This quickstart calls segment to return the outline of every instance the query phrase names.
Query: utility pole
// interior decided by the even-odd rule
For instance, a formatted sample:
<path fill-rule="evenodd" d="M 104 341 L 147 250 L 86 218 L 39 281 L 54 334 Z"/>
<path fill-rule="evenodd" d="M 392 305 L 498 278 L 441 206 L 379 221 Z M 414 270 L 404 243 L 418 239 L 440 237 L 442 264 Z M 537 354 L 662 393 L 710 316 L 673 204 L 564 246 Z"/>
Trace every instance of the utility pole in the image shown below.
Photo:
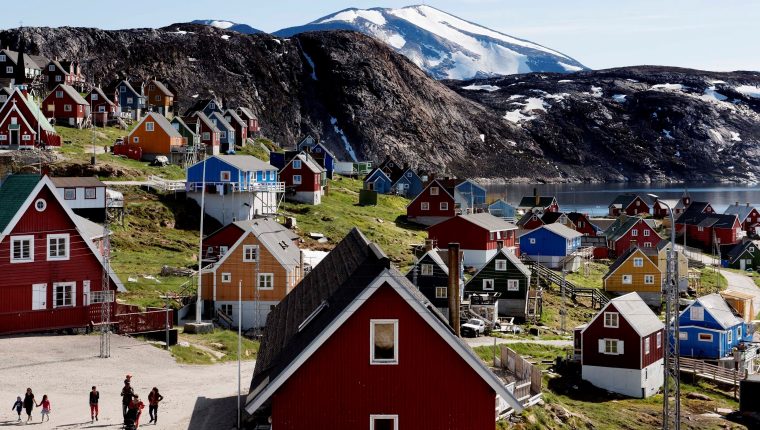
<path fill-rule="evenodd" d="M 110 358 L 110 336 L 111 314 L 111 303 L 114 299 L 113 292 L 110 288 L 110 245 L 109 216 L 108 209 L 110 200 L 106 195 L 105 202 L 105 216 L 103 228 L 103 237 L 102 241 L 103 247 L 102 254 L 102 261 L 103 269 L 101 285 L 101 314 L 100 327 L 101 331 L 100 336 L 100 358 Z"/>
<path fill-rule="evenodd" d="M 238 291 L 238 354 L 238 387 L 237 410 L 237 429 L 241 429 L 241 398 L 242 394 L 241 387 L 241 360 L 242 338 L 242 318 L 243 314 L 242 309 L 242 280 L 239 280 Z"/>
<path fill-rule="evenodd" d="M 205 180 L 206 166 L 206 162 L 204 159 L 202 171 L 202 182 L 201 180 L 202 188 L 200 214 L 199 250 L 198 259 L 198 278 L 196 304 L 196 323 L 200 325 L 202 316 L 201 313 L 202 297 L 202 275 L 203 235 L 204 216 L 205 206 L 205 189 L 206 185 Z"/>
<path fill-rule="evenodd" d="M 560 313 L 561 319 L 561 330 L 564 334 L 566 331 L 566 315 L 567 311 L 566 306 L 566 270 L 563 264 L 562 273 L 562 279 L 561 294 L 562 300 L 561 315 Z"/>

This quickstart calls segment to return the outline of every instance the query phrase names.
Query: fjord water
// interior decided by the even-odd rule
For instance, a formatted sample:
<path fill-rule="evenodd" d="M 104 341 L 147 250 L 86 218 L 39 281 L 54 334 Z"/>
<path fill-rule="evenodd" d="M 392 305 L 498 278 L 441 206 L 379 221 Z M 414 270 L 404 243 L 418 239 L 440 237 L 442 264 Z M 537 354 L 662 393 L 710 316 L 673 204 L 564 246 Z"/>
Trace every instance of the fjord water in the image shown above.
<path fill-rule="evenodd" d="M 678 199 L 686 189 L 694 201 L 709 201 L 717 213 L 722 213 L 728 205 L 738 202 L 742 204 L 749 202 L 752 206 L 760 204 L 760 185 L 755 184 L 751 185 L 716 183 L 693 183 L 689 184 L 655 183 L 590 183 L 588 184 L 491 184 L 486 187 L 489 194 L 489 199 L 504 198 L 507 202 L 517 205 L 522 196 L 533 195 L 534 187 L 542 195 L 552 195 L 556 197 L 562 211 L 576 211 L 598 216 L 607 214 L 609 205 L 618 194 L 629 192 L 638 194 L 651 203 L 651 199 L 645 195 L 649 193 L 657 195 L 663 199 Z"/>

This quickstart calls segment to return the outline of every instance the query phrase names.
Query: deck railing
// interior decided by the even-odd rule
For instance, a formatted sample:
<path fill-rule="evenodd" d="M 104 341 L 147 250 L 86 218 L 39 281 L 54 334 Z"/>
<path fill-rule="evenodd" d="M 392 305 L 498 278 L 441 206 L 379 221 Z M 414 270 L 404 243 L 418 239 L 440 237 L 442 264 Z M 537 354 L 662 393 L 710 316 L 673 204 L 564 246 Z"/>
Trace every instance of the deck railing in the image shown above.
<path fill-rule="evenodd" d="M 166 328 L 167 312 L 166 310 L 148 311 L 122 314 L 115 316 L 118 323 L 118 332 L 124 334 L 128 334 L 145 332 L 162 330 Z M 173 310 L 169 310 L 169 328 L 173 327 Z"/>

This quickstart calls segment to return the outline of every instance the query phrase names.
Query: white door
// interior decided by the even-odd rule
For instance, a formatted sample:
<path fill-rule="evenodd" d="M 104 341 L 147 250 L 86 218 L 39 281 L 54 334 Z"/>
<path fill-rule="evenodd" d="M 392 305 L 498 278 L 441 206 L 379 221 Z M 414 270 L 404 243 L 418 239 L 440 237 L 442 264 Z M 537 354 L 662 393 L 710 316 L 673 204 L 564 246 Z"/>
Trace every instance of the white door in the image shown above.
<path fill-rule="evenodd" d="M 47 296 L 47 284 L 34 284 L 32 287 L 32 291 L 33 295 L 32 300 L 32 310 L 42 310 L 47 308 L 46 302 Z"/>
<path fill-rule="evenodd" d="M 746 260 L 744 259 L 740 259 L 740 268 L 743 272 L 746 268 Z"/>
<path fill-rule="evenodd" d="M 90 281 L 88 280 L 84 280 L 83 283 L 82 287 L 83 293 L 83 306 L 89 306 L 90 304 Z"/>

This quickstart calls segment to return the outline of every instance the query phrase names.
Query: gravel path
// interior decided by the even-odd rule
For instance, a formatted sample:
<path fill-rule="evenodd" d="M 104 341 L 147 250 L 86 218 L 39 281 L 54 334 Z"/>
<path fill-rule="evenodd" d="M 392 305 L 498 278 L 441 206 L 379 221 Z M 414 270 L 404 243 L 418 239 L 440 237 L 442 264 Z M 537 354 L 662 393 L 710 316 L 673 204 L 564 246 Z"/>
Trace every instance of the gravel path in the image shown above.
<path fill-rule="evenodd" d="M 495 339 L 497 344 L 531 343 L 534 344 L 544 345 L 560 347 L 572 346 L 572 340 L 552 340 L 530 339 L 508 338 L 496 338 L 489 336 L 482 336 L 475 338 L 465 338 L 466 343 L 471 347 L 488 346 L 492 346 Z"/>
<path fill-rule="evenodd" d="M 205 366 L 178 365 L 167 352 L 144 342 L 121 336 L 112 336 L 111 359 L 96 358 L 99 352 L 99 336 L 87 336 L 35 336 L 0 338 L 0 399 L 10 404 L 0 409 L 0 426 L 13 425 L 17 417 L 9 408 L 17 396 L 22 396 L 26 387 L 32 387 L 38 402 L 44 393 L 50 397 L 52 409 L 50 421 L 39 425 L 40 409 L 34 409 L 33 418 L 38 429 L 121 428 L 122 420 L 119 394 L 126 374 L 131 373 L 135 390 L 147 404 L 147 395 L 153 386 L 158 387 L 165 398 L 161 405 L 158 424 L 147 428 L 163 429 L 226 430 L 235 426 L 237 380 L 237 362 Z M 100 421 L 91 424 L 89 420 L 88 393 L 92 385 L 97 385 L 101 395 Z M 242 367 L 242 388 L 245 396 L 255 363 L 247 360 Z M 147 406 L 140 423 L 145 424 L 149 421 Z"/>
<path fill-rule="evenodd" d="M 725 270 L 719 270 L 720 273 L 727 279 L 728 289 L 742 292 L 753 296 L 753 302 L 755 310 L 758 310 L 760 305 L 760 290 L 754 280 L 747 275 Z"/>

